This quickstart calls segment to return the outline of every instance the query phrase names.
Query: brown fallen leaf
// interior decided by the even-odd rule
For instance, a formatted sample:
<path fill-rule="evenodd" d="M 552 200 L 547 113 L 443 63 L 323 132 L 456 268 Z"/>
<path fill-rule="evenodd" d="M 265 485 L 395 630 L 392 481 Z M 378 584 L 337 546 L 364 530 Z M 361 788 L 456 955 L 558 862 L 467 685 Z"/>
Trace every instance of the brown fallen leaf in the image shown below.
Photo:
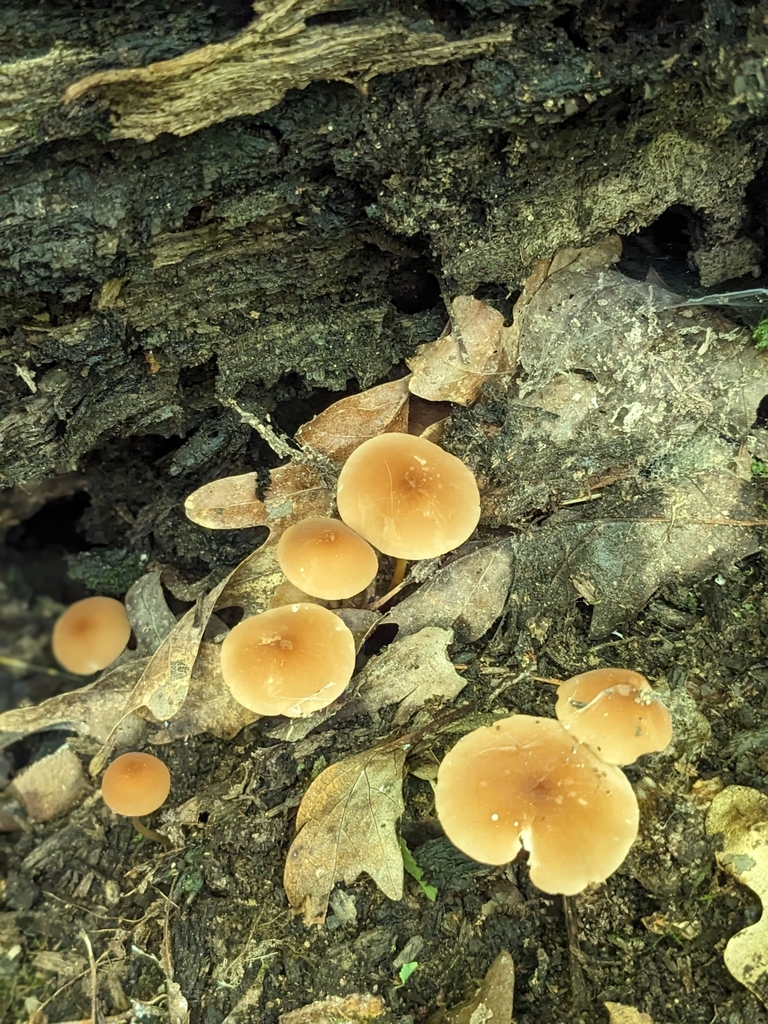
<path fill-rule="evenodd" d="M 220 663 L 220 645 L 203 641 L 200 646 L 190 680 L 187 695 L 180 709 L 165 727 L 150 734 L 149 738 L 151 743 L 166 743 L 196 735 L 204 732 L 225 740 L 232 739 L 247 725 L 257 720 L 261 716 L 250 711 L 235 701 L 221 676 Z"/>
<path fill-rule="evenodd" d="M 513 957 L 504 949 L 494 960 L 476 994 L 471 998 L 450 1009 L 439 1010 L 428 1018 L 428 1024 L 511 1024 L 513 1011 L 515 972 Z"/>
<path fill-rule="evenodd" d="M 353 993 L 347 996 L 331 996 L 280 1015 L 278 1019 L 281 1024 L 343 1024 L 369 1021 L 383 1015 L 386 1009 L 383 999 L 377 995 Z"/>
<path fill-rule="evenodd" d="M 18 773 L 9 787 L 10 793 L 16 796 L 23 805 L 29 820 L 33 822 L 45 822 L 67 812 L 92 791 L 78 756 L 65 744 L 53 753 L 29 765 Z"/>
<path fill-rule="evenodd" d="M 185 613 L 172 630 L 165 638 L 149 661 L 129 697 L 109 736 L 90 764 L 91 775 L 96 775 L 101 771 L 112 750 L 121 721 L 135 712 L 140 712 L 156 722 L 162 723 L 173 718 L 185 701 L 192 673 L 204 632 L 217 601 L 227 583 L 228 577 Z"/>
<path fill-rule="evenodd" d="M 570 612 L 578 597 L 592 605 L 590 635 L 603 636 L 641 611 L 655 591 L 667 584 L 690 586 L 759 550 L 759 521 L 751 520 L 757 499 L 752 485 L 724 467 L 720 474 L 708 469 L 684 481 L 651 490 L 641 483 L 606 492 L 601 500 L 556 513 L 545 522 L 508 541 L 514 576 L 508 607 L 507 630 L 516 626 L 542 642 L 551 624 Z"/>
<path fill-rule="evenodd" d="M 384 432 L 408 432 L 409 404 L 408 377 L 367 389 L 356 395 L 349 396 L 333 404 L 309 422 L 299 427 L 295 436 L 298 441 L 340 464 L 363 442 Z"/>
<path fill-rule="evenodd" d="M 146 669 L 149 660 L 145 658 L 124 663 L 106 670 L 98 679 L 77 690 L 68 692 L 51 698 L 38 705 L 13 709 L 0 715 L 0 749 L 32 733 L 53 729 L 74 732 L 99 744 L 105 743 L 125 706 L 127 698 Z M 128 745 L 138 740 L 146 725 L 138 716 L 132 715 L 122 720 L 116 738 L 121 745 Z"/>
<path fill-rule="evenodd" d="M 612 1002 L 605 1002 L 604 1005 L 608 1011 L 609 1017 L 609 1024 L 655 1024 L 649 1014 L 640 1011 L 633 1007 Z"/>
<path fill-rule="evenodd" d="M 504 316 L 492 307 L 471 296 L 461 295 L 452 301 L 452 330 L 437 340 L 418 347 L 415 354 L 405 361 L 413 373 L 409 386 L 413 394 L 434 402 L 451 402 L 470 406 L 477 398 L 484 383 L 491 377 L 514 368 L 517 352 L 511 341 L 511 330 L 504 327 Z"/>
<path fill-rule="evenodd" d="M 402 745 L 389 743 L 354 755 L 324 770 L 311 784 L 300 805 L 296 822 L 297 834 L 289 850 L 284 871 L 284 885 L 289 901 L 294 908 L 303 910 L 305 925 L 322 924 L 325 919 L 330 894 L 337 880 L 350 884 L 363 872 L 367 872 L 388 898 L 395 900 L 402 898 L 404 869 L 395 824 L 403 811 L 402 784 L 406 752 Z"/>
<path fill-rule="evenodd" d="M 229 607 L 242 607 L 245 616 L 257 614 L 267 609 L 278 587 L 282 585 L 284 578 L 277 562 L 276 553 L 277 545 L 274 538 L 271 534 L 266 543 L 256 550 L 239 564 L 226 581 L 215 606 L 217 610 Z"/>
<path fill-rule="evenodd" d="M 381 620 L 381 624 L 395 623 L 399 628 L 399 635 L 414 634 L 430 625 L 454 630 L 458 641 L 464 643 L 476 640 L 489 629 L 502 613 L 509 590 L 512 571 L 511 551 L 507 540 L 480 549 L 456 560 L 437 572 L 420 588 L 395 607 Z"/>
<path fill-rule="evenodd" d="M 204 485 L 190 494 L 185 501 L 186 516 L 193 522 L 208 529 L 233 529 L 257 526 L 269 526 L 273 540 L 290 525 L 309 516 L 326 516 L 332 513 L 334 494 L 316 468 L 305 464 L 288 463 L 270 471 L 270 481 L 262 501 L 258 496 L 259 481 L 256 472 L 219 479 Z"/>
<path fill-rule="evenodd" d="M 358 677 L 356 683 L 357 695 L 368 711 L 374 711 L 393 703 L 401 704 L 395 715 L 395 724 L 403 724 L 428 701 L 448 701 L 454 699 L 465 686 L 465 680 L 457 673 L 448 656 L 447 649 L 453 638 L 453 630 L 430 626 L 396 641 L 369 661 Z"/>
<path fill-rule="evenodd" d="M 757 894 L 762 904 L 762 915 L 759 920 L 738 932 L 728 940 L 723 956 L 726 966 L 733 977 L 747 988 L 768 1007 L 768 795 L 745 786 L 728 786 L 714 798 L 706 820 L 707 834 L 722 836 L 721 848 L 715 853 L 719 866 L 743 885 L 747 886 Z"/>
<path fill-rule="evenodd" d="M 143 576 L 132 585 L 125 596 L 125 606 L 136 641 L 136 653 L 140 658 L 153 654 L 176 624 L 176 619 L 167 604 L 161 584 L 161 574 L 156 570 Z"/>

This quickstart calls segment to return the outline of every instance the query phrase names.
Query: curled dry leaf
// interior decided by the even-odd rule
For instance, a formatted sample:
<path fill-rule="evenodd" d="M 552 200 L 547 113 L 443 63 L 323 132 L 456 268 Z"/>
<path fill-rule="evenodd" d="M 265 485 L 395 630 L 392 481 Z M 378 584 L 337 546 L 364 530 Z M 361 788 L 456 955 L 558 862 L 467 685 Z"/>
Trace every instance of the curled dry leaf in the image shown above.
<path fill-rule="evenodd" d="M 452 1008 L 438 1011 L 429 1018 L 428 1024 L 511 1024 L 513 1009 L 515 974 L 514 962 L 510 953 L 503 949 L 493 962 L 476 994 L 471 998 Z"/>
<path fill-rule="evenodd" d="M 724 960 L 731 975 L 768 1006 L 768 796 L 756 790 L 741 786 L 728 786 L 714 798 L 706 820 L 706 828 L 709 835 L 721 834 L 723 847 L 715 853 L 719 866 L 742 884 L 753 890 L 761 900 L 763 911 L 760 920 L 732 936 L 725 947 Z"/>
<path fill-rule="evenodd" d="M 516 353 L 510 328 L 504 328 L 504 316 L 492 307 L 470 296 L 459 296 L 452 301 L 452 331 L 433 342 L 419 346 L 414 355 L 405 361 L 413 373 L 409 387 L 413 394 L 434 402 L 453 402 L 463 405 L 470 405 L 476 400 L 483 385 L 488 378 L 515 367 Z"/>
<path fill-rule="evenodd" d="M 125 603 L 127 613 L 136 641 L 136 652 L 139 657 L 152 656 L 176 624 L 176 618 L 168 606 L 162 589 L 160 572 L 154 571 L 143 576 L 133 584 L 126 594 Z"/>
<path fill-rule="evenodd" d="M 368 711 L 374 711 L 393 703 L 400 704 L 395 716 L 395 724 L 403 724 L 428 701 L 446 701 L 454 699 L 465 685 L 465 680 L 457 673 L 448 656 L 447 649 L 453 638 L 453 630 L 429 626 L 416 633 L 398 640 L 368 662 L 357 680 L 358 695 Z"/>
<path fill-rule="evenodd" d="M 296 822 L 297 834 L 289 850 L 284 873 L 284 885 L 291 906 L 303 910 L 305 924 L 322 924 L 325 919 L 330 894 L 337 880 L 350 884 L 363 872 L 367 872 L 388 898 L 395 900 L 402 898 L 404 869 L 395 824 L 403 811 L 402 784 L 406 752 L 401 745 L 389 744 L 358 753 L 324 770 L 311 784 L 300 805 Z"/>
<path fill-rule="evenodd" d="M 609 1024 L 654 1024 L 652 1018 L 647 1014 L 640 1011 L 633 1007 L 612 1002 L 606 1002 L 604 1003 L 609 1015 Z"/>
<path fill-rule="evenodd" d="M 399 627 L 400 635 L 416 633 L 428 626 L 436 626 L 446 629 L 454 629 L 457 639 L 463 643 L 474 641 L 484 634 L 502 613 L 509 590 L 512 571 L 512 560 L 509 542 L 504 541 L 477 550 L 456 560 L 437 572 L 424 585 L 398 605 L 382 619 L 381 623 L 394 623 Z"/>
<path fill-rule="evenodd" d="M 166 743 L 196 735 L 204 732 L 226 740 L 233 738 L 245 726 L 257 720 L 260 716 L 250 711 L 235 701 L 221 676 L 220 663 L 220 645 L 203 641 L 200 646 L 192 673 L 186 698 L 176 715 L 168 722 L 167 726 L 150 735 L 151 743 Z"/>
<path fill-rule="evenodd" d="M 65 744 L 53 753 L 31 764 L 18 773 L 9 787 L 10 793 L 16 796 L 23 805 L 29 820 L 33 822 L 45 822 L 67 812 L 91 792 L 91 788 L 78 756 Z"/>
<path fill-rule="evenodd" d="M 270 481 L 262 500 L 258 495 L 259 483 L 257 473 L 251 473 L 219 479 L 204 485 L 188 496 L 184 504 L 187 517 L 196 524 L 211 529 L 233 529 L 260 526 L 269 526 L 274 539 L 291 524 L 310 516 L 324 516 L 332 514 L 334 495 L 317 469 L 305 464 L 289 463 L 270 471 Z"/>
<path fill-rule="evenodd" d="M 384 432 L 408 432 L 408 377 L 368 389 L 356 395 L 349 396 L 335 403 L 296 431 L 296 438 L 302 445 L 306 445 L 340 464 L 363 442 Z"/>
<path fill-rule="evenodd" d="M 228 578 L 216 603 L 216 609 L 231 607 L 242 607 L 245 616 L 257 614 L 268 608 L 276 590 L 285 580 L 277 562 L 275 537 L 270 536 L 266 544 L 257 549 L 241 562 Z"/>
<path fill-rule="evenodd" d="M 101 771 L 114 745 L 115 737 L 121 721 L 130 714 L 140 712 L 161 723 L 172 719 L 182 706 L 186 698 L 192 673 L 204 632 L 217 601 L 227 582 L 227 578 L 186 612 L 160 645 L 143 672 L 105 743 L 92 760 L 89 770 L 95 775 Z"/>
<path fill-rule="evenodd" d="M 128 697 L 145 670 L 148 662 L 146 658 L 126 662 L 107 670 L 95 681 L 79 689 L 50 698 L 38 705 L 13 709 L 0 715 L 0 749 L 32 733 L 53 729 L 74 732 L 99 744 L 105 743 L 121 715 Z M 131 715 L 122 720 L 115 741 L 127 746 L 138 739 L 144 729 L 144 724 L 138 716 Z"/>
<path fill-rule="evenodd" d="M 379 996 L 366 993 L 354 993 L 347 996 L 331 996 L 280 1015 L 278 1024 L 348 1024 L 362 1024 L 383 1015 L 385 1011 L 384 1000 Z"/>

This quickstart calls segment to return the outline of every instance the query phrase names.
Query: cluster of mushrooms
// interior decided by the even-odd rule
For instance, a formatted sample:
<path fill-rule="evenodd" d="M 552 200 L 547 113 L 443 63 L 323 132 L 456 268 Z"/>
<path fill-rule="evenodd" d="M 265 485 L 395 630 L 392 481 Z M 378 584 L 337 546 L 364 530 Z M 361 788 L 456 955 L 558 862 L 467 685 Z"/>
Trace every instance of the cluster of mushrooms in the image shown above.
<path fill-rule="evenodd" d="M 624 859 L 638 831 L 638 807 L 632 788 L 617 764 L 630 764 L 641 754 L 665 748 L 671 736 L 669 715 L 641 675 L 611 669 L 585 673 L 560 685 L 555 720 L 516 715 L 468 734 L 448 753 L 439 770 L 436 791 L 437 814 L 451 842 L 474 859 L 495 865 L 510 862 L 523 847 L 529 852 L 531 880 L 545 892 L 571 894 L 608 877 Z M 353 633 L 334 611 L 316 602 L 346 601 L 366 591 L 379 573 L 378 552 L 396 559 L 395 578 L 401 578 L 407 561 L 437 557 L 458 547 L 473 534 L 480 517 L 479 493 L 473 473 L 458 459 L 426 439 L 392 431 L 366 441 L 351 454 L 340 471 L 336 493 L 339 519 L 312 517 L 292 525 L 278 538 L 277 559 L 287 581 L 307 598 L 248 617 L 231 629 L 221 645 L 221 676 L 237 702 L 257 714 L 304 717 L 334 702 L 347 688 L 354 672 L 356 651 Z M 65 669 L 84 676 L 104 668 L 123 652 L 131 632 L 123 604 L 110 598 L 92 596 L 69 607 L 53 627 L 53 654 Z M 129 753 L 114 759 L 103 776 L 102 795 L 110 809 L 132 818 L 142 834 L 162 840 L 138 820 L 161 805 L 171 789 L 167 766 L 151 754 Z"/>

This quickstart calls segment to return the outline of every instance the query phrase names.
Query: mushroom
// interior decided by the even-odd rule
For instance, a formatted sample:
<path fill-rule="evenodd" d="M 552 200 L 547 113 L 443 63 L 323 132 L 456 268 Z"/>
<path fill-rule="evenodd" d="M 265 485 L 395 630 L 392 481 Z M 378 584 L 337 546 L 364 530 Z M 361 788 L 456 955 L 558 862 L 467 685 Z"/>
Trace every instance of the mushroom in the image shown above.
<path fill-rule="evenodd" d="M 353 674 L 355 662 L 355 644 L 352 632 L 334 613 L 321 606 L 305 602 L 272 609 L 244 619 L 229 632 L 221 647 L 221 675 L 237 703 L 259 714 L 303 717 L 331 703 L 345 690 Z"/>
<path fill-rule="evenodd" d="M 602 882 L 620 866 L 637 834 L 639 819 L 637 799 L 621 769 L 601 761 L 589 748 L 576 742 L 557 721 L 518 714 L 466 734 L 448 753 L 439 768 L 435 795 L 437 815 L 448 837 L 462 852 L 480 862 L 499 865 L 513 861 L 522 848 L 529 852 L 530 877 L 534 885 L 547 893 L 573 895 L 593 882 Z"/>
<path fill-rule="evenodd" d="M 473 473 L 458 459 L 426 439 L 401 433 L 388 432 L 365 441 L 348 458 L 339 475 L 337 491 L 337 504 L 340 517 L 350 527 L 383 553 L 402 561 L 429 558 L 448 552 L 468 539 L 478 524 L 480 513 L 479 491 Z"/>
<path fill-rule="evenodd" d="M 116 813 L 130 818 L 136 829 L 146 837 L 170 846 L 168 838 L 145 826 L 140 820 L 140 816 L 149 814 L 158 809 L 169 796 L 171 782 L 170 773 L 165 763 L 151 753 L 129 752 L 119 756 L 109 764 L 102 777 L 102 796 L 106 805 Z"/>
<path fill-rule="evenodd" d="M 377 575 L 378 561 L 375 551 L 365 540 L 339 520 L 323 517 L 309 517 L 288 528 L 280 537 L 277 547 L 277 560 L 288 581 L 308 595 L 325 600 L 338 600 L 352 597 L 364 590 Z"/>
<path fill-rule="evenodd" d="M 52 636 L 52 650 L 55 658 L 65 670 L 78 675 L 89 675 L 110 665 L 123 651 L 130 637 L 131 629 L 125 608 L 121 602 L 110 597 L 94 596 L 77 601 L 68 607 L 56 621 Z"/>
<path fill-rule="evenodd" d="M 673 736 L 669 711 L 656 695 L 645 677 L 631 670 L 615 668 L 603 668 L 579 674 L 560 684 L 555 712 L 558 719 L 578 742 L 586 744 L 603 760 L 611 764 L 628 765 L 644 754 L 665 749 Z"/>

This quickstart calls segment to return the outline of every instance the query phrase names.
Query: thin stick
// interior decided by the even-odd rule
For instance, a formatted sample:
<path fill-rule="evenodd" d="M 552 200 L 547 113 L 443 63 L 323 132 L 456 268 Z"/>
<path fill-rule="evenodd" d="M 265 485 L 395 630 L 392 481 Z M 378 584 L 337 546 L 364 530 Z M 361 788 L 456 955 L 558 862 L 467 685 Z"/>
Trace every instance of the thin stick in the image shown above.
<path fill-rule="evenodd" d="M 81 930 L 80 936 L 86 948 L 89 962 L 91 990 L 91 1020 L 97 1022 L 98 1005 L 97 984 L 97 969 L 91 942 L 85 930 Z"/>

